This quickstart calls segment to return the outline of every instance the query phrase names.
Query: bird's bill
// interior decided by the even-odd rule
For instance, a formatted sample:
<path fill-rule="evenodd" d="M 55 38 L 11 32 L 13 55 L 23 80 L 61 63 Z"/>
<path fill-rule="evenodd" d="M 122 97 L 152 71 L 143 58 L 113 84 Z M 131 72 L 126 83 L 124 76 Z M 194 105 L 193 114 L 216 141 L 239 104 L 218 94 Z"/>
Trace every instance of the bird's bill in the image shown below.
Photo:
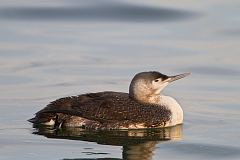
<path fill-rule="evenodd" d="M 185 73 L 181 74 L 173 76 L 169 76 L 169 78 L 165 81 L 169 82 L 172 82 L 183 78 L 191 74 L 189 73 Z"/>

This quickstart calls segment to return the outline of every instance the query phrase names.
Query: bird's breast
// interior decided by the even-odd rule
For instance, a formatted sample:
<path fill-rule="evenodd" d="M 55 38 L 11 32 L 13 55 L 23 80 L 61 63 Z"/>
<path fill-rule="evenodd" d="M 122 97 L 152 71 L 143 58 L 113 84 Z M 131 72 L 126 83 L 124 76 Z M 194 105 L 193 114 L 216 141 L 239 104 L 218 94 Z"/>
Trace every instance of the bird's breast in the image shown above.
<path fill-rule="evenodd" d="M 182 124 L 183 122 L 183 111 L 181 107 L 177 101 L 173 98 L 168 96 L 163 96 L 161 95 L 159 99 L 159 105 L 165 106 L 165 107 L 171 111 L 171 116 L 170 121 L 167 122 L 166 127 L 169 126 L 173 126 L 178 124 Z"/>

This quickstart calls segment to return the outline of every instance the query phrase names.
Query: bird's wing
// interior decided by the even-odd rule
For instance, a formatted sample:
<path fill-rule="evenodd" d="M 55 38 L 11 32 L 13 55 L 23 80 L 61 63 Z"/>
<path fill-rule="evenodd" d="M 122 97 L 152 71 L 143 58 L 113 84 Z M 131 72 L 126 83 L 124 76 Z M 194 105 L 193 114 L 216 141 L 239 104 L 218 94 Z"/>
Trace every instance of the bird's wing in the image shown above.
<path fill-rule="evenodd" d="M 102 123 L 107 122 L 127 121 L 138 122 L 154 123 L 154 121 L 158 122 L 161 121 L 165 121 L 164 117 L 169 117 L 170 111 L 165 108 L 161 106 L 147 105 L 142 104 L 135 101 L 130 98 L 127 93 L 111 92 L 101 92 L 97 93 L 93 93 L 87 94 L 71 97 L 62 98 L 52 102 L 43 109 L 36 113 L 37 115 L 43 113 L 63 113 L 81 117 L 92 120 L 98 121 Z"/>

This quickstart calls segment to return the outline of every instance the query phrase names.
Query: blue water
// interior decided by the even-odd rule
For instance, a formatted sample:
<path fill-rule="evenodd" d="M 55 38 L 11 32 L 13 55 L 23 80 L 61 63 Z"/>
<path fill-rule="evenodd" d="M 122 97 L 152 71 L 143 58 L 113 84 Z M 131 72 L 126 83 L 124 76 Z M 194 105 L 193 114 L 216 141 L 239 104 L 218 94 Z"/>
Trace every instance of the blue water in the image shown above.
<path fill-rule="evenodd" d="M 87 0 L 69 0 L 37 1 L 31 0 L 13 1 L 1 0 L 0 11 L 0 149 L 0 159 L 93 159 L 104 158 L 127 159 L 150 159 L 154 160 L 163 159 L 221 159 L 236 160 L 240 158 L 240 124 L 240 82 L 240 53 L 240 36 L 239 1 L 216 0 L 208 1 L 185 0 L 181 1 L 131 0 L 120 1 L 116 0 Z M 186 72 L 192 72 L 191 76 L 173 84 L 165 89 L 163 93 L 176 98 L 182 105 L 185 117 L 184 124 L 177 132 L 161 131 L 169 134 L 164 138 L 147 139 L 145 131 L 135 132 L 111 133 L 111 136 L 105 137 L 110 133 L 87 133 L 83 131 L 51 133 L 50 138 L 48 132 L 39 133 L 26 120 L 51 101 L 61 97 L 105 90 L 110 90 L 127 92 L 129 83 L 136 72 L 154 70 L 170 75 Z M 111 137 L 116 141 L 122 143 L 111 143 Z M 151 138 L 160 133 L 153 132 Z M 93 139 L 81 139 L 85 136 Z M 141 138 L 139 143 L 134 140 Z M 99 139 L 106 140 L 100 143 Z M 124 140 L 129 140 L 130 144 Z"/>

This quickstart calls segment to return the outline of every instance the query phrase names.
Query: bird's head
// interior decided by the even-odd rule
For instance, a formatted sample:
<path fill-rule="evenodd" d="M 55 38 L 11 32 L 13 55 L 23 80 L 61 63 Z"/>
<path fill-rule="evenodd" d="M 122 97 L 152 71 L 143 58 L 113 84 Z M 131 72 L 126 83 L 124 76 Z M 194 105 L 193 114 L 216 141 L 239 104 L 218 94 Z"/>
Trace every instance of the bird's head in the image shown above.
<path fill-rule="evenodd" d="M 185 77 L 189 75 L 191 73 L 185 73 L 173 76 L 168 76 L 163 74 L 159 72 L 153 71 L 149 71 L 151 72 L 142 72 L 135 75 L 131 82 L 129 89 L 129 93 L 130 97 L 136 100 L 144 102 L 148 102 L 148 99 L 154 96 L 156 96 L 160 95 L 161 91 L 170 83 L 174 81 Z"/>

